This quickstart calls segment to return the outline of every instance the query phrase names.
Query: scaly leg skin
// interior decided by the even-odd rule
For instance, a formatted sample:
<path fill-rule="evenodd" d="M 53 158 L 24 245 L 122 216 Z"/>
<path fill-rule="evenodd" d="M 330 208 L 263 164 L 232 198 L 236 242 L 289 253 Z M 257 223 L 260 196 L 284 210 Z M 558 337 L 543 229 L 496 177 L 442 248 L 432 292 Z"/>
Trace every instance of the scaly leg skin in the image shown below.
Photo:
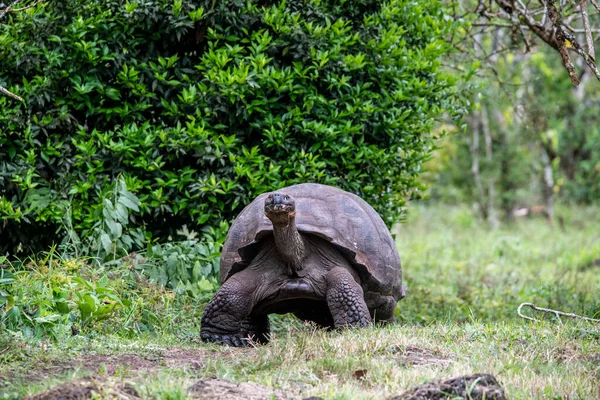
<path fill-rule="evenodd" d="M 364 300 L 362 288 L 354 279 L 348 270 L 341 267 L 337 267 L 330 270 L 326 278 L 327 282 L 327 293 L 326 297 L 329 308 L 334 321 L 335 328 L 356 327 L 361 327 L 368 326 L 371 322 L 371 316 Z"/>
<path fill-rule="evenodd" d="M 238 347 L 250 345 L 247 335 L 248 331 L 242 327 L 242 321 L 245 321 L 251 312 L 253 305 L 252 294 L 256 287 L 255 279 L 251 271 L 244 270 L 231 277 L 225 282 L 212 300 L 208 304 L 203 314 L 201 321 L 201 339 L 206 342 L 215 342 Z"/>
<path fill-rule="evenodd" d="M 241 329 L 245 337 L 256 343 L 262 344 L 266 344 L 269 342 L 270 328 L 269 320 L 267 315 L 263 315 L 261 316 L 251 316 L 245 319 L 242 323 Z"/>

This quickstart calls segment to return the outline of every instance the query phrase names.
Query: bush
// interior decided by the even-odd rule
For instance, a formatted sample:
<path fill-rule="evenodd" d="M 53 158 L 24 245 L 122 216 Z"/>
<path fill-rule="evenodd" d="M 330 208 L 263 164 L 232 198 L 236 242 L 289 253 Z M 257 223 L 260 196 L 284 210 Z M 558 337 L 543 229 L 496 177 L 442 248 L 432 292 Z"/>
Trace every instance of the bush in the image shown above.
<path fill-rule="evenodd" d="M 195 240 L 187 240 L 180 243 L 168 243 L 151 246 L 138 266 L 150 279 L 165 287 L 183 290 L 193 297 L 198 297 L 199 290 L 212 291 L 217 285 L 217 280 L 219 276 L 219 259 L 220 253 L 215 243 L 209 241 L 199 242 Z"/>
<path fill-rule="evenodd" d="M 74 334 L 96 332 L 115 332 L 127 336 L 169 325 L 171 305 L 175 302 L 175 293 L 167 290 L 148 280 L 144 275 L 136 272 L 127 261 L 111 268 L 93 263 L 83 258 L 64 258 L 57 252 L 51 251 L 29 259 L 24 263 L 2 265 L 0 269 L 0 331 L 20 332 L 25 337 L 57 337 Z M 0 264 L 6 261 L 0 256 Z"/>
<path fill-rule="evenodd" d="M 0 28 L 0 84 L 26 99 L 23 103 L 0 96 L 0 252 L 42 250 L 64 234 L 67 209 L 75 232 L 93 230 L 97 210 L 120 173 L 141 203 L 135 226 L 141 226 L 155 238 L 166 239 L 184 224 L 219 229 L 259 193 L 290 184 L 311 181 L 335 185 L 360 195 L 378 210 L 389 225 L 399 219 L 404 199 L 419 187 L 416 177 L 431 148 L 429 131 L 440 112 L 459 113 L 456 80 L 442 70 L 440 60 L 449 50 L 443 39 L 458 27 L 444 17 L 442 2 L 382 1 L 365 0 L 342 2 L 310 0 L 289 2 L 201 1 L 93 1 L 67 0 L 45 2 L 23 12 L 8 14 Z"/>

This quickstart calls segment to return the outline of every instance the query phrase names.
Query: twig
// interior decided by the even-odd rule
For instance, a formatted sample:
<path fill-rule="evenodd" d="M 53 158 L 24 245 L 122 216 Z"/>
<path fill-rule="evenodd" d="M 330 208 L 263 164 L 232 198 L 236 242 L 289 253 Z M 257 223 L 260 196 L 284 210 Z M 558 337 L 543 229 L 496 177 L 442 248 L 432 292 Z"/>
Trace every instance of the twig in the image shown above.
<path fill-rule="evenodd" d="M 595 64 L 595 60 L 590 57 L 583 49 L 579 44 L 576 39 L 576 38 L 571 35 L 567 32 L 562 31 L 564 36 L 572 45 L 572 49 L 584 59 L 589 68 L 594 74 L 596 78 L 600 80 L 600 72 Z"/>
<path fill-rule="evenodd" d="M 522 303 L 517 310 L 518 315 L 523 318 L 531 321 L 540 322 L 540 321 L 534 318 L 522 314 L 521 309 L 525 306 L 532 308 L 534 310 L 553 314 L 562 322 L 560 319 L 561 314 L 563 316 L 579 319 L 581 319 L 593 322 L 600 322 L 600 319 L 596 319 L 571 313 L 567 313 L 562 311 L 538 307 L 531 303 Z"/>
<path fill-rule="evenodd" d="M 478 27 L 505 27 L 510 28 L 508 27 L 513 27 L 513 24 L 504 23 L 488 22 L 475 22 L 477 23 L 472 23 L 471 26 Z"/>
<path fill-rule="evenodd" d="M 9 91 L 0 85 L 0 93 L 2 93 L 8 95 L 8 96 L 20 101 L 23 101 L 23 99 L 17 95 Z"/>
<path fill-rule="evenodd" d="M 575 86 L 579 85 L 580 81 L 567 49 L 565 33 L 560 25 L 559 14 L 554 1 L 547 1 L 548 7 L 548 13 L 553 25 L 555 28 L 555 36 L 558 47 L 558 50 L 572 82 Z"/>
<path fill-rule="evenodd" d="M 581 14 L 584 28 L 585 32 L 585 37 L 588 50 L 588 54 L 591 59 L 595 61 L 595 53 L 593 44 L 593 40 L 588 16 L 587 7 L 587 0 L 580 0 Z"/>
<path fill-rule="evenodd" d="M 585 33 L 585 29 L 577 28 L 573 28 L 573 27 L 569 25 L 564 23 L 564 20 L 562 23 L 564 27 L 573 33 Z M 593 33 L 600 33 L 600 29 L 590 29 L 590 32 Z"/>
<path fill-rule="evenodd" d="M 5 9 L 4 10 L 0 10 L 0 13 L 4 13 L 1 15 L 3 15 L 9 12 L 17 12 L 26 10 L 35 6 L 45 0 L 37 0 L 35 3 L 31 4 L 31 5 L 16 9 L 12 9 L 10 8 L 19 2 L 17 1 L 14 2 Z"/>
<path fill-rule="evenodd" d="M 595 1 L 597 0 L 590 0 L 590 1 L 595 8 L 599 11 L 600 11 L 600 5 Z"/>
<path fill-rule="evenodd" d="M 0 10 L 0 19 L 2 19 L 20 0 L 16 0 L 9 4 L 4 10 Z"/>

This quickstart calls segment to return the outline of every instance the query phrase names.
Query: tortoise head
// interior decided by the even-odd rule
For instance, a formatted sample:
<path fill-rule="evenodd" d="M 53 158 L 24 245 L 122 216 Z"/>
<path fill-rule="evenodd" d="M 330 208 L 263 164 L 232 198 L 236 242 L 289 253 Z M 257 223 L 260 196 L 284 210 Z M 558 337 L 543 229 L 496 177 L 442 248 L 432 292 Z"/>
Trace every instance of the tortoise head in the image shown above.
<path fill-rule="evenodd" d="M 283 223 L 287 224 L 295 215 L 296 210 L 295 205 L 295 201 L 291 196 L 281 193 L 270 193 L 265 200 L 264 211 L 266 216 L 270 219 L 273 224 Z"/>

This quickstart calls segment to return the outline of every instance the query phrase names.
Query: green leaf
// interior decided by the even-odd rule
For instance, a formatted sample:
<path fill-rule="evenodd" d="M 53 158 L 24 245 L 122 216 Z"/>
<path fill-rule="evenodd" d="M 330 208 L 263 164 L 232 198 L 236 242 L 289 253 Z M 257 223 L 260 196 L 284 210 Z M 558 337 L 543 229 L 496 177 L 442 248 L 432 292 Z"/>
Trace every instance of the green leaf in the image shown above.
<path fill-rule="evenodd" d="M 133 210 L 137 212 L 139 211 L 139 206 L 141 203 L 137 197 L 130 192 L 123 192 L 125 193 L 121 193 L 121 197 L 119 199 L 119 203 L 125 207 L 129 209 Z"/>
<path fill-rule="evenodd" d="M 90 294 L 84 294 L 80 296 L 78 303 L 77 301 L 78 308 L 81 314 L 82 321 L 86 322 L 90 320 L 93 314 L 98 308 L 99 300 L 94 296 Z"/>
<path fill-rule="evenodd" d="M 9 295 L 6 297 L 5 312 L 9 312 L 15 305 L 15 301 L 14 296 L 10 295 Z"/>
<path fill-rule="evenodd" d="M 102 232 L 100 236 L 100 240 L 102 247 L 105 252 L 111 252 L 112 242 L 108 234 L 104 232 Z"/>

